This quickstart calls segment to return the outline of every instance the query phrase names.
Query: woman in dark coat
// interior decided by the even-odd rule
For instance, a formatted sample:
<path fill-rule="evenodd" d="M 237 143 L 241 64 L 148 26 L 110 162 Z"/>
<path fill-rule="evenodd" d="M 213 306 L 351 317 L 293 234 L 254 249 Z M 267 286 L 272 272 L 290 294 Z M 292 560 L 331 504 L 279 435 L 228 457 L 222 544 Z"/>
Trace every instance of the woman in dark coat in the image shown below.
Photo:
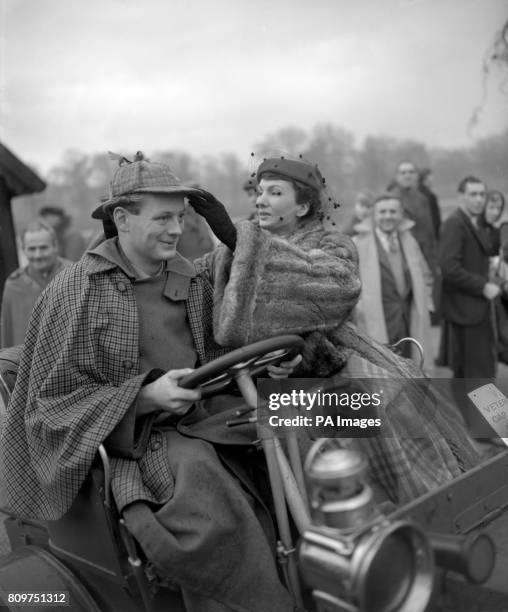
<path fill-rule="evenodd" d="M 418 187 L 419 191 L 427 198 L 431 215 L 435 235 L 437 240 L 439 238 L 439 234 L 441 223 L 441 214 L 438 199 L 435 193 L 432 189 L 432 172 L 429 168 L 425 168 L 419 171 Z"/>
<path fill-rule="evenodd" d="M 464 468 L 472 467 L 479 459 L 461 420 L 453 408 L 442 403 L 437 407 L 434 391 L 421 384 L 422 373 L 411 361 L 398 357 L 390 350 L 358 332 L 348 320 L 360 292 L 355 248 L 350 239 L 337 231 L 328 213 L 329 199 L 323 188 L 323 180 L 317 167 L 300 160 L 273 158 L 263 161 L 257 172 L 259 189 L 257 222 L 243 221 L 237 225 L 233 249 L 222 247 L 209 256 L 207 264 L 213 272 L 215 293 L 214 328 L 216 340 L 224 346 L 236 347 L 279 334 L 298 333 L 304 338 L 303 360 L 294 376 L 327 378 L 337 376 L 337 381 L 356 378 L 359 386 L 368 385 L 365 379 L 384 379 L 385 401 L 378 411 L 384 426 L 383 433 L 375 437 L 351 438 L 347 430 L 341 432 L 340 445 L 358 448 L 367 454 L 370 462 L 370 479 L 380 498 L 404 503 L 458 476 Z"/>
<path fill-rule="evenodd" d="M 487 191 L 486 203 L 482 214 L 479 219 L 479 223 L 488 237 L 491 247 L 491 256 L 495 256 L 499 255 L 500 245 L 500 231 L 497 225 L 504 211 L 505 205 L 505 198 L 502 192 L 495 190 Z"/>

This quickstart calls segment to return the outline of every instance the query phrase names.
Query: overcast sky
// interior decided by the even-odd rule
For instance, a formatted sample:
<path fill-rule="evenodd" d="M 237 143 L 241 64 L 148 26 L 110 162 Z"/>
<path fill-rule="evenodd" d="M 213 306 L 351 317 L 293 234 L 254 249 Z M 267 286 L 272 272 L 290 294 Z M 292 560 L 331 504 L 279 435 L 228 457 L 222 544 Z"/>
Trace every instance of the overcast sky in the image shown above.
<path fill-rule="evenodd" d="M 358 145 L 366 134 L 386 134 L 417 139 L 432 145 L 453 146 L 471 143 L 466 124 L 482 96 L 481 64 L 485 53 L 508 15 L 508 0 L 0 0 L 1 48 L 0 139 L 19 156 L 44 171 L 59 160 L 66 148 L 75 147 L 88 152 L 181 149 L 196 155 L 234 150 L 246 163 L 254 143 L 279 128 L 292 125 L 308 129 L 318 123 L 331 122 L 355 132 Z M 489 94 L 474 137 L 498 133 L 508 126 L 508 97 L 497 90 L 502 76 L 499 71 L 489 82 Z"/>

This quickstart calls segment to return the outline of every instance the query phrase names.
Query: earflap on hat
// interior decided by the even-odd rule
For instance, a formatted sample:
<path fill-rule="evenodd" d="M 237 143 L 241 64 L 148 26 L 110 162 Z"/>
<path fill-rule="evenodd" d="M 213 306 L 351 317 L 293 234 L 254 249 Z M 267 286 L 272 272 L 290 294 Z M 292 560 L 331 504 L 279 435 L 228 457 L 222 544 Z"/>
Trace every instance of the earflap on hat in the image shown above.
<path fill-rule="evenodd" d="M 115 224 L 112 219 L 107 218 L 102 220 L 103 229 L 104 233 L 106 239 L 111 238 L 112 238 L 118 235 L 118 231 Z"/>

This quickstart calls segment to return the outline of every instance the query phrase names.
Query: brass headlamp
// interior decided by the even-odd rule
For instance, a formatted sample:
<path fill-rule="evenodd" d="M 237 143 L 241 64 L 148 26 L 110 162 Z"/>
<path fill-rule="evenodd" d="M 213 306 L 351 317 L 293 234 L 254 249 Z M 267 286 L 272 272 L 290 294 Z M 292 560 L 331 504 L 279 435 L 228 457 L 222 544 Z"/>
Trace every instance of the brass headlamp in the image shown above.
<path fill-rule="evenodd" d="M 424 533 L 412 522 L 405 520 L 390 521 L 377 510 L 372 489 L 365 482 L 367 460 L 357 451 L 338 448 L 324 450 L 324 441 L 319 441 L 310 451 L 305 467 L 310 494 L 312 525 L 304 534 L 299 547 L 299 559 L 302 576 L 311 589 L 319 612 L 416 612 L 424 610 L 432 593 L 434 566 L 432 549 Z"/>

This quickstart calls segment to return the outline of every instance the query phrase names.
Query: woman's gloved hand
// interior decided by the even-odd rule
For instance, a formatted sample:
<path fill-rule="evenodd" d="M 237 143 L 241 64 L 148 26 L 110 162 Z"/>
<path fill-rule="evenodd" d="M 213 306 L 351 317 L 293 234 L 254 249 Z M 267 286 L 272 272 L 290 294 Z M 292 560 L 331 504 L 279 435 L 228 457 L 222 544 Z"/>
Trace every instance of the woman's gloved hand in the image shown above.
<path fill-rule="evenodd" d="M 231 250 L 234 251 L 236 246 L 237 233 L 236 229 L 223 204 L 219 201 L 209 192 L 200 189 L 198 193 L 191 193 L 186 196 L 189 202 L 196 212 L 204 218 L 217 238 Z"/>

